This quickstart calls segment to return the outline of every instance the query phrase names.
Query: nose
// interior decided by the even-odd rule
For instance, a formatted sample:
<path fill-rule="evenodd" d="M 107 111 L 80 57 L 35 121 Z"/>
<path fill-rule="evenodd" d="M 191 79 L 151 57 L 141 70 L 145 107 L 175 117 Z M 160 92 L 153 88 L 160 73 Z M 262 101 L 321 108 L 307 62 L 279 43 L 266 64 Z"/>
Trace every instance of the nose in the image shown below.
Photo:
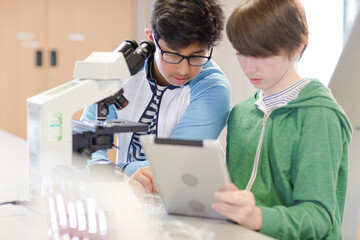
<path fill-rule="evenodd" d="M 177 71 L 180 75 L 184 76 L 188 74 L 189 72 L 190 66 L 187 60 L 188 59 L 184 59 L 178 64 L 177 65 Z"/>
<path fill-rule="evenodd" d="M 257 71 L 257 68 L 255 58 L 246 56 L 241 56 L 243 57 L 239 57 L 239 62 L 245 74 L 248 75 Z"/>

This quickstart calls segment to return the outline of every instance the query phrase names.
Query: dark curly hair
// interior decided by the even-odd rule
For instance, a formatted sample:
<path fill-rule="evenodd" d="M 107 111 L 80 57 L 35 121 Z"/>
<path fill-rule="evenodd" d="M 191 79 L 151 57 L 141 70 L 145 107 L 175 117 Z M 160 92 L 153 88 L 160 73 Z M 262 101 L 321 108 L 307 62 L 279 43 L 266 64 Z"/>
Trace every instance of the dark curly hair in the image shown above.
<path fill-rule="evenodd" d="M 189 46 L 190 44 L 197 43 L 208 48 L 216 44 L 221 39 L 224 26 L 224 14 L 220 6 L 216 0 L 155 0 L 152 6 L 151 12 L 150 23 L 151 29 L 156 39 L 162 39 L 166 42 L 168 46 L 175 49 Z"/>

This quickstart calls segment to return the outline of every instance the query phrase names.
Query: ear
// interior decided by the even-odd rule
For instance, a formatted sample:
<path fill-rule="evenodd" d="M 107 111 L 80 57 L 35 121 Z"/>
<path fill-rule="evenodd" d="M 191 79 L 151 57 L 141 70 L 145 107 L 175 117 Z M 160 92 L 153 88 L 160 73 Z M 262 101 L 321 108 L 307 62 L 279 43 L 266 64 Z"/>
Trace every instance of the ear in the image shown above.
<path fill-rule="evenodd" d="M 296 55 L 298 59 L 299 60 L 302 56 L 303 52 L 306 48 L 306 46 L 303 42 L 299 47 L 296 53 L 298 53 Z"/>
<path fill-rule="evenodd" d="M 152 41 L 153 43 L 154 41 L 153 35 L 151 29 L 147 28 L 144 30 L 144 31 L 147 36 L 148 40 Z"/>

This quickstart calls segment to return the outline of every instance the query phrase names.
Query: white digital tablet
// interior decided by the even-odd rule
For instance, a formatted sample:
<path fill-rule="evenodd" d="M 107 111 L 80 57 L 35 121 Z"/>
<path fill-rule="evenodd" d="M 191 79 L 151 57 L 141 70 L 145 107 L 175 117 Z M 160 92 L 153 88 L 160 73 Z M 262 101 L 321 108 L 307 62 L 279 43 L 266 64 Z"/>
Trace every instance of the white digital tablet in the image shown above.
<path fill-rule="evenodd" d="M 150 135 L 140 136 L 140 140 L 151 168 L 156 186 L 165 209 L 168 214 L 175 214 L 202 217 L 221 219 L 228 219 L 219 214 L 210 207 L 215 199 L 214 194 L 221 188 L 230 188 L 231 181 L 229 175 L 225 162 L 224 155 L 219 140 L 213 140 L 196 141 L 188 140 L 160 139 Z"/>

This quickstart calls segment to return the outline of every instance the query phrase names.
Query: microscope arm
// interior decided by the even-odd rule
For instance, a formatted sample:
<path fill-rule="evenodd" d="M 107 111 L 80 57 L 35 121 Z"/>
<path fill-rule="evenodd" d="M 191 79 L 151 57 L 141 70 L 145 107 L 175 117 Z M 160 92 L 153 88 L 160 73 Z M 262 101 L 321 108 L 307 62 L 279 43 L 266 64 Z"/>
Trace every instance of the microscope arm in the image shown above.
<path fill-rule="evenodd" d="M 72 118 L 73 114 L 90 104 L 97 102 L 117 92 L 121 87 L 121 80 L 104 80 L 100 81 L 92 80 L 81 80 L 77 79 L 30 98 L 28 100 L 28 124 L 27 129 L 29 157 L 32 160 L 31 165 L 39 167 L 43 171 L 48 172 L 55 167 L 59 165 L 63 165 L 71 167 L 72 161 Z"/>

